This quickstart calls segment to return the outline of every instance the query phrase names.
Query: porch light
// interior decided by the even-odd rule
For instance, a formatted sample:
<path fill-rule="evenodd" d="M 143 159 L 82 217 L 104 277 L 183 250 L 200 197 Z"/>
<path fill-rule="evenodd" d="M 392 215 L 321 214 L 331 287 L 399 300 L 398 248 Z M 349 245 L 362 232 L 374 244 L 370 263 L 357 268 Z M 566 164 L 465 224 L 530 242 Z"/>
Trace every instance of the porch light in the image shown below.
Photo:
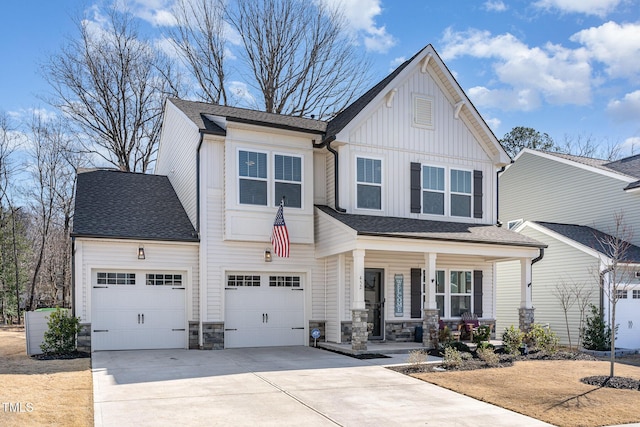
<path fill-rule="evenodd" d="M 138 249 L 138 254 L 137 256 L 139 260 L 144 260 L 145 258 L 145 253 L 144 248 L 141 244 Z"/>
<path fill-rule="evenodd" d="M 264 254 L 264 258 L 265 262 L 271 262 L 272 260 L 272 255 L 270 250 L 265 250 Z"/>

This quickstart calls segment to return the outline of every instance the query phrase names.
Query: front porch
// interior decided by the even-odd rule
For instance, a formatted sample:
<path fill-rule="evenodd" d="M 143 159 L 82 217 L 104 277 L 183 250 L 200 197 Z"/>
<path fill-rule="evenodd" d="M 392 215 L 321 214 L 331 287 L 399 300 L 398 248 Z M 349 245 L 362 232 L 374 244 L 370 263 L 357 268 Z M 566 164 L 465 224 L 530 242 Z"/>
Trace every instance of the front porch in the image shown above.
<path fill-rule="evenodd" d="M 349 355 L 382 354 L 382 355 L 391 354 L 408 354 L 413 351 L 420 350 L 425 350 L 423 343 L 409 342 L 399 342 L 387 341 L 383 342 L 369 341 L 366 350 L 354 350 L 350 343 L 317 342 L 317 347 L 336 352 Z M 501 340 L 492 339 L 488 342 L 493 345 L 496 349 L 502 348 L 503 344 Z M 478 346 L 475 343 L 468 341 L 460 341 L 468 346 L 472 351 Z"/>

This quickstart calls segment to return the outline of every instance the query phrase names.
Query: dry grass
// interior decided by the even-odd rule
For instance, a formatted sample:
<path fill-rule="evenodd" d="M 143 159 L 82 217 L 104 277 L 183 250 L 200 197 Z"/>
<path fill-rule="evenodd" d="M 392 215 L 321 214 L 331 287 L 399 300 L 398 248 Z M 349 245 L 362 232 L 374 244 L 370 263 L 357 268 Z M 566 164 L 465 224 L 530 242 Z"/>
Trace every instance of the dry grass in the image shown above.
<path fill-rule="evenodd" d="M 558 426 L 599 426 L 640 422 L 640 411 L 637 406 L 640 398 L 640 391 L 593 387 L 582 383 L 580 379 L 588 376 L 609 375 L 609 363 L 604 361 L 542 360 L 540 361 L 517 361 L 512 367 L 484 369 L 469 371 L 438 372 L 414 374 L 415 377 L 489 403 L 515 411 Z M 616 363 L 615 376 L 629 377 L 640 380 L 640 367 L 631 365 L 639 360 L 631 358 L 628 364 Z"/>
<path fill-rule="evenodd" d="M 65 360 L 36 360 L 26 355 L 26 347 L 24 329 L 0 327 L 0 426 L 92 426 L 93 422 L 93 406 L 92 379 L 89 358 Z"/>

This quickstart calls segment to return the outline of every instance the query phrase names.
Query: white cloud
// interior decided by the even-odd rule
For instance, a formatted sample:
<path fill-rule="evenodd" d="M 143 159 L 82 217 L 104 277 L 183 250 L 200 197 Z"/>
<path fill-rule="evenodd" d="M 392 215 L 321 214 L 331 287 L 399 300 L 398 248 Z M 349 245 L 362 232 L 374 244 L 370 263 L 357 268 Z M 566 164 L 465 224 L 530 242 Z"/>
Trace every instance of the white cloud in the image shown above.
<path fill-rule="evenodd" d="M 174 2 L 171 0 L 129 0 L 126 6 L 133 12 L 135 16 L 148 22 L 155 26 L 172 26 L 177 25 L 171 9 Z"/>
<path fill-rule="evenodd" d="M 464 55 L 489 60 L 497 78 L 496 87 L 492 88 L 480 87 L 472 88 L 469 92 L 473 100 L 480 105 L 486 105 L 508 109 L 528 111 L 541 107 L 542 101 L 558 105 L 566 104 L 585 105 L 591 101 L 591 70 L 586 52 L 582 49 L 573 50 L 549 43 L 542 47 L 529 47 L 509 33 L 493 36 L 490 32 L 473 29 L 463 32 L 453 32 L 450 28 L 445 31 L 443 38 L 444 46 L 442 57 L 447 61 Z"/>
<path fill-rule="evenodd" d="M 497 118 L 488 118 L 484 120 L 494 133 L 496 133 L 498 129 L 499 129 L 501 124 L 501 120 Z"/>
<path fill-rule="evenodd" d="M 607 111 L 615 122 L 637 121 L 640 116 L 640 90 L 635 91 L 627 94 L 622 99 L 610 101 L 607 106 Z"/>
<path fill-rule="evenodd" d="M 581 31 L 571 36 L 570 40 L 583 44 L 592 58 L 605 64 L 606 73 L 612 77 L 629 77 L 637 79 L 640 72 L 640 32 L 640 23 L 620 24 L 610 21 L 598 27 L 592 27 Z"/>
<path fill-rule="evenodd" d="M 503 1 L 499 0 L 487 0 L 483 5 L 487 11 L 502 12 L 506 11 L 507 7 Z"/>
<path fill-rule="evenodd" d="M 382 13 L 381 0 L 324 0 L 329 7 L 339 10 L 343 13 L 348 23 L 350 29 L 358 38 L 362 37 L 366 50 L 382 53 L 386 53 L 390 48 L 396 44 L 396 40 L 392 35 L 388 33 L 385 26 L 377 26 L 374 18 Z"/>
<path fill-rule="evenodd" d="M 629 155 L 633 155 L 638 153 L 639 151 L 640 153 L 640 137 L 632 137 L 625 139 L 625 140 L 621 145 L 621 151 L 624 153 L 629 153 Z"/>
<path fill-rule="evenodd" d="M 539 0 L 533 4 L 539 8 L 547 10 L 557 10 L 568 13 L 580 13 L 588 15 L 594 15 L 602 17 L 613 11 L 623 0 Z"/>
<path fill-rule="evenodd" d="M 390 63 L 390 71 L 392 71 L 396 69 L 399 66 L 406 61 L 406 57 L 402 56 L 401 57 L 397 57 L 393 59 Z"/>
<path fill-rule="evenodd" d="M 243 105 L 255 105 L 256 101 L 255 97 L 251 94 L 248 87 L 246 83 L 239 81 L 231 81 L 228 86 L 229 93 L 230 93 Z"/>

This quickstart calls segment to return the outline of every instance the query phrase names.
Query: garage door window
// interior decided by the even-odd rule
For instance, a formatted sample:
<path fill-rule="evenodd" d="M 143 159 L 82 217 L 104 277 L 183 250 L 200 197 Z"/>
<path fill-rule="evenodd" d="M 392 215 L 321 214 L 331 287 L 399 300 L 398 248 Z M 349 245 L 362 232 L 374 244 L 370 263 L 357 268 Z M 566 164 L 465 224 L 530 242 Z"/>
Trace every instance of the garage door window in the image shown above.
<path fill-rule="evenodd" d="M 616 289 L 616 299 L 626 299 L 627 297 L 627 290 L 625 289 Z"/>
<path fill-rule="evenodd" d="M 300 287 L 300 276 L 269 276 L 269 287 Z"/>
<path fill-rule="evenodd" d="M 640 290 L 633 290 L 633 299 L 640 299 Z"/>
<path fill-rule="evenodd" d="M 111 272 L 97 272 L 97 285 L 135 285 L 135 273 Z"/>
<path fill-rule="evenodd" d="M 146 274 L 146 284 L 153 286 L 182 286 L 182 274 Z"/>
<path fill-rule="evenodd" d="M 227 286 L 234 287 L 260 287 L 260 275 L 229 275 L 228 277 Z"/>

